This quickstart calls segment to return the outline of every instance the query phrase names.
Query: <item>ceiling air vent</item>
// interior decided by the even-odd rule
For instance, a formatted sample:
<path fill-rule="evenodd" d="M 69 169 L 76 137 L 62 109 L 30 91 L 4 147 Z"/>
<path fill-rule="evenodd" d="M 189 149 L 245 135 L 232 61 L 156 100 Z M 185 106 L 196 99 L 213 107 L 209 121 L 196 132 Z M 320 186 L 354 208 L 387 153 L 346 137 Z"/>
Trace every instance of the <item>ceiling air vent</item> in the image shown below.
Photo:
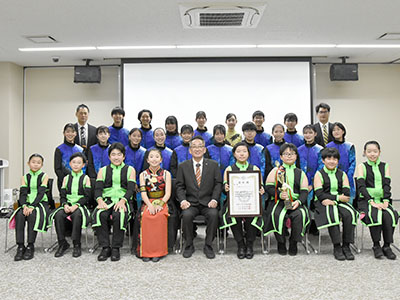
<path fill-rule="evenodd" d="M 242 6 L 238 5 L 232 6 L 233 5 L 221 6 L 223 5 L 214 6 L 192 7 L 181 5 L 180 8 L 181 15 L 184 28 L 254 28 L 257 26 L 260 19 L 265 8 L 265 5 L 250 5 Z"/>
<path fill-rule="evenodd" d="M 56 39 L 49 35 L 42 35 L 40 36 L 25 36 L 27 39 L 34 43 L 40 44 L 57 43 L 58 41 Z"/>

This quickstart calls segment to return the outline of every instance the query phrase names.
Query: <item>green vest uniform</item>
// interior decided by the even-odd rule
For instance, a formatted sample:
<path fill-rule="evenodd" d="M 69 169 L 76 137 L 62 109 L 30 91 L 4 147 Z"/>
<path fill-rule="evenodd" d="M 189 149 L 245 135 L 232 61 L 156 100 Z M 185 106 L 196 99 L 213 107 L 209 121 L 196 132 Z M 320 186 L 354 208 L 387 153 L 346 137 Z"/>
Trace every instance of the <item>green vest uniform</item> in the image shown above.
<path fill-rule="evenodd" d="M 383 211 L 376 208 L 371 205 L 371 201 L 378 203 L 389 202 L 388 208 L 386 210 L 392 218 L 392 227 L 396 227 L 398 223 L 399 215 L 392 205 L 391 194 L 391 178 L 385 175 L 388 167 L 387 163 L 382 162 L 378 159 L 376 162 L 368 161 L 363 163 L 363 175 L 357 178 L 357 183 L 359 194 L 358 207 L 361 212 L 366 215 L 360 221 L 365 225 L 369 227 L 372 226 L 378 226 L 382 225 L 382 219 Z"/>
<path fill-rule="evenodd" d="M 339 225 L 341 220 L 339 211 L 339 207 L 348 210 L 352 217 L 352 224 L 357 226 L 358 213 L 350 203 L 343 202 L 339 201 L 339 195 L 343 194 L 350 197 L 350 186 L 346 186 L 343 184 L 345 177 L 345 173 L 341 170 L 337 168 L 330 170 L 325 167 L 317 172 L 315 176 L 319 176 L 322 186 L 315 189 L 315 221 L 318 229 L 321 229 L 333 226 Z M 321 201 L 328 199 L 336 202 L 336 205 L 323 205 Z"/>
<path fill-rule="evenodd" d="M 275 180 L 275 182 L 266 184 L 266 188 L 270 197 L 270 201 L 266 207 L 265 225 L 264 232 L 265 236 L 273 232 L 275 232 L 282 236 L 285 220 L 287 212 L 283 200 L 279 198 L 280 191 L 277 192 L 278 198 L 275 202 L 275 191 L 283 186 L 279 181 Z M 308 189 L 306 188 L 301 188 L 301 185 L 305 176 L 305 173 L 294 165 L 288 165 L 283 162 L 283 166 L 285 169 L 285 181 L 291 188 L 293 192 L 290 192 L 293 201 L 298 201 L 300 205 L 297 209 L 301 212 L 302 219 L 301 226 L 301 236 L 305 235 L 307 227 L 310 222 L 309 212 L 306 206 L 307 201 Z"/>

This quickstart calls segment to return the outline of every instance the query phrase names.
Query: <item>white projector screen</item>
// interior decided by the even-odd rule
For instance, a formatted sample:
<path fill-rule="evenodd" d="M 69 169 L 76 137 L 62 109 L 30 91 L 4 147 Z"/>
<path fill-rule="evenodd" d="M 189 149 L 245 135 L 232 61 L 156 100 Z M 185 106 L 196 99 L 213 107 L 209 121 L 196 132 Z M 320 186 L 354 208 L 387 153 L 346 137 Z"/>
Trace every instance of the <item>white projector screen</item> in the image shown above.
<path fill-rule="evenodd" d="M 167 116 L 172 115 L 177 116 L 179 128 L 185 124 L 190 124 L 196 129 L 195 115 L 197 111 L 206 111 L 207 121 L 206 126 L 211 134 L 216 123 L 226 125 L 225 120 L 227 113 L 236 113 L 238 120 L 236 130 L 241 133 L 242 124 L 252 120 L 253 111 L 260 110 L 265 114 L 264 130 L 270 133 L 273 125 L 277 123 L 283 124 L 284 114 L 294 112 L 298 117 L 297 132 L 302 133 L 303 126 L 311 122 L 311 100 L 310 61 L 268 61 L 266 62 L 211 62 L 167 63 L 123 63 L 123 105 L 126 112 L 125 121 L 125 128 L 141 127 L 136 115 L 142 109 L 149 109 L 153 112 L 152 128 L 165 127 L 165 120 Z"/>

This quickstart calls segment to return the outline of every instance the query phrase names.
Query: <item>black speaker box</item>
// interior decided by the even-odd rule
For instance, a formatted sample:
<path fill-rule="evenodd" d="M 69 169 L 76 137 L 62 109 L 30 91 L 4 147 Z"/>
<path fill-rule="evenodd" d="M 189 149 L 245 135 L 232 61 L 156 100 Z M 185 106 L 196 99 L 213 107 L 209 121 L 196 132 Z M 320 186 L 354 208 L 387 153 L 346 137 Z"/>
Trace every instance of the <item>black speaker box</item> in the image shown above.
<path fill-rule="evenodd" d="M 75 66 L 74 71 L 74 83 L 100 83 L 101 81 L 101 70 L 100 66 Z"/>
<path fill-rule="evenodd" d="M 330 80 L 333 81 L 356 81 L 359 79 L 358 76 L 358 64 L 349 64 L 345 63 L 347 64 L 332 64 L 330 68 Z"/>

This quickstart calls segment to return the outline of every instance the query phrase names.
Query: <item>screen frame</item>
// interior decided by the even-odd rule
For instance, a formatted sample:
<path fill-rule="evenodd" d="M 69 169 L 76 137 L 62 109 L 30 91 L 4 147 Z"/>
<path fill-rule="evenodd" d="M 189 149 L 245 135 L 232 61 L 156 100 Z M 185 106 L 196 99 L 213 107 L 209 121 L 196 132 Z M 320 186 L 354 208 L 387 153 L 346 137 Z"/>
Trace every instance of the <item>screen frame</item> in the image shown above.
<path fill-rule="evenodd" d="M 140 64 L 163 63 L 206 63 L 243 62 L 309 62 L 310 102 L 310 124 L 313 124 L 314 117 L 313 102 L 313 78 L 312 57 L 263 57 L 258 56 L 256 57 L 168 57 L 136 58 L 121 58 L 121 69 L 120 92 L 120 103 L 122 108 L 124 108 L 124 64 Z"/>

